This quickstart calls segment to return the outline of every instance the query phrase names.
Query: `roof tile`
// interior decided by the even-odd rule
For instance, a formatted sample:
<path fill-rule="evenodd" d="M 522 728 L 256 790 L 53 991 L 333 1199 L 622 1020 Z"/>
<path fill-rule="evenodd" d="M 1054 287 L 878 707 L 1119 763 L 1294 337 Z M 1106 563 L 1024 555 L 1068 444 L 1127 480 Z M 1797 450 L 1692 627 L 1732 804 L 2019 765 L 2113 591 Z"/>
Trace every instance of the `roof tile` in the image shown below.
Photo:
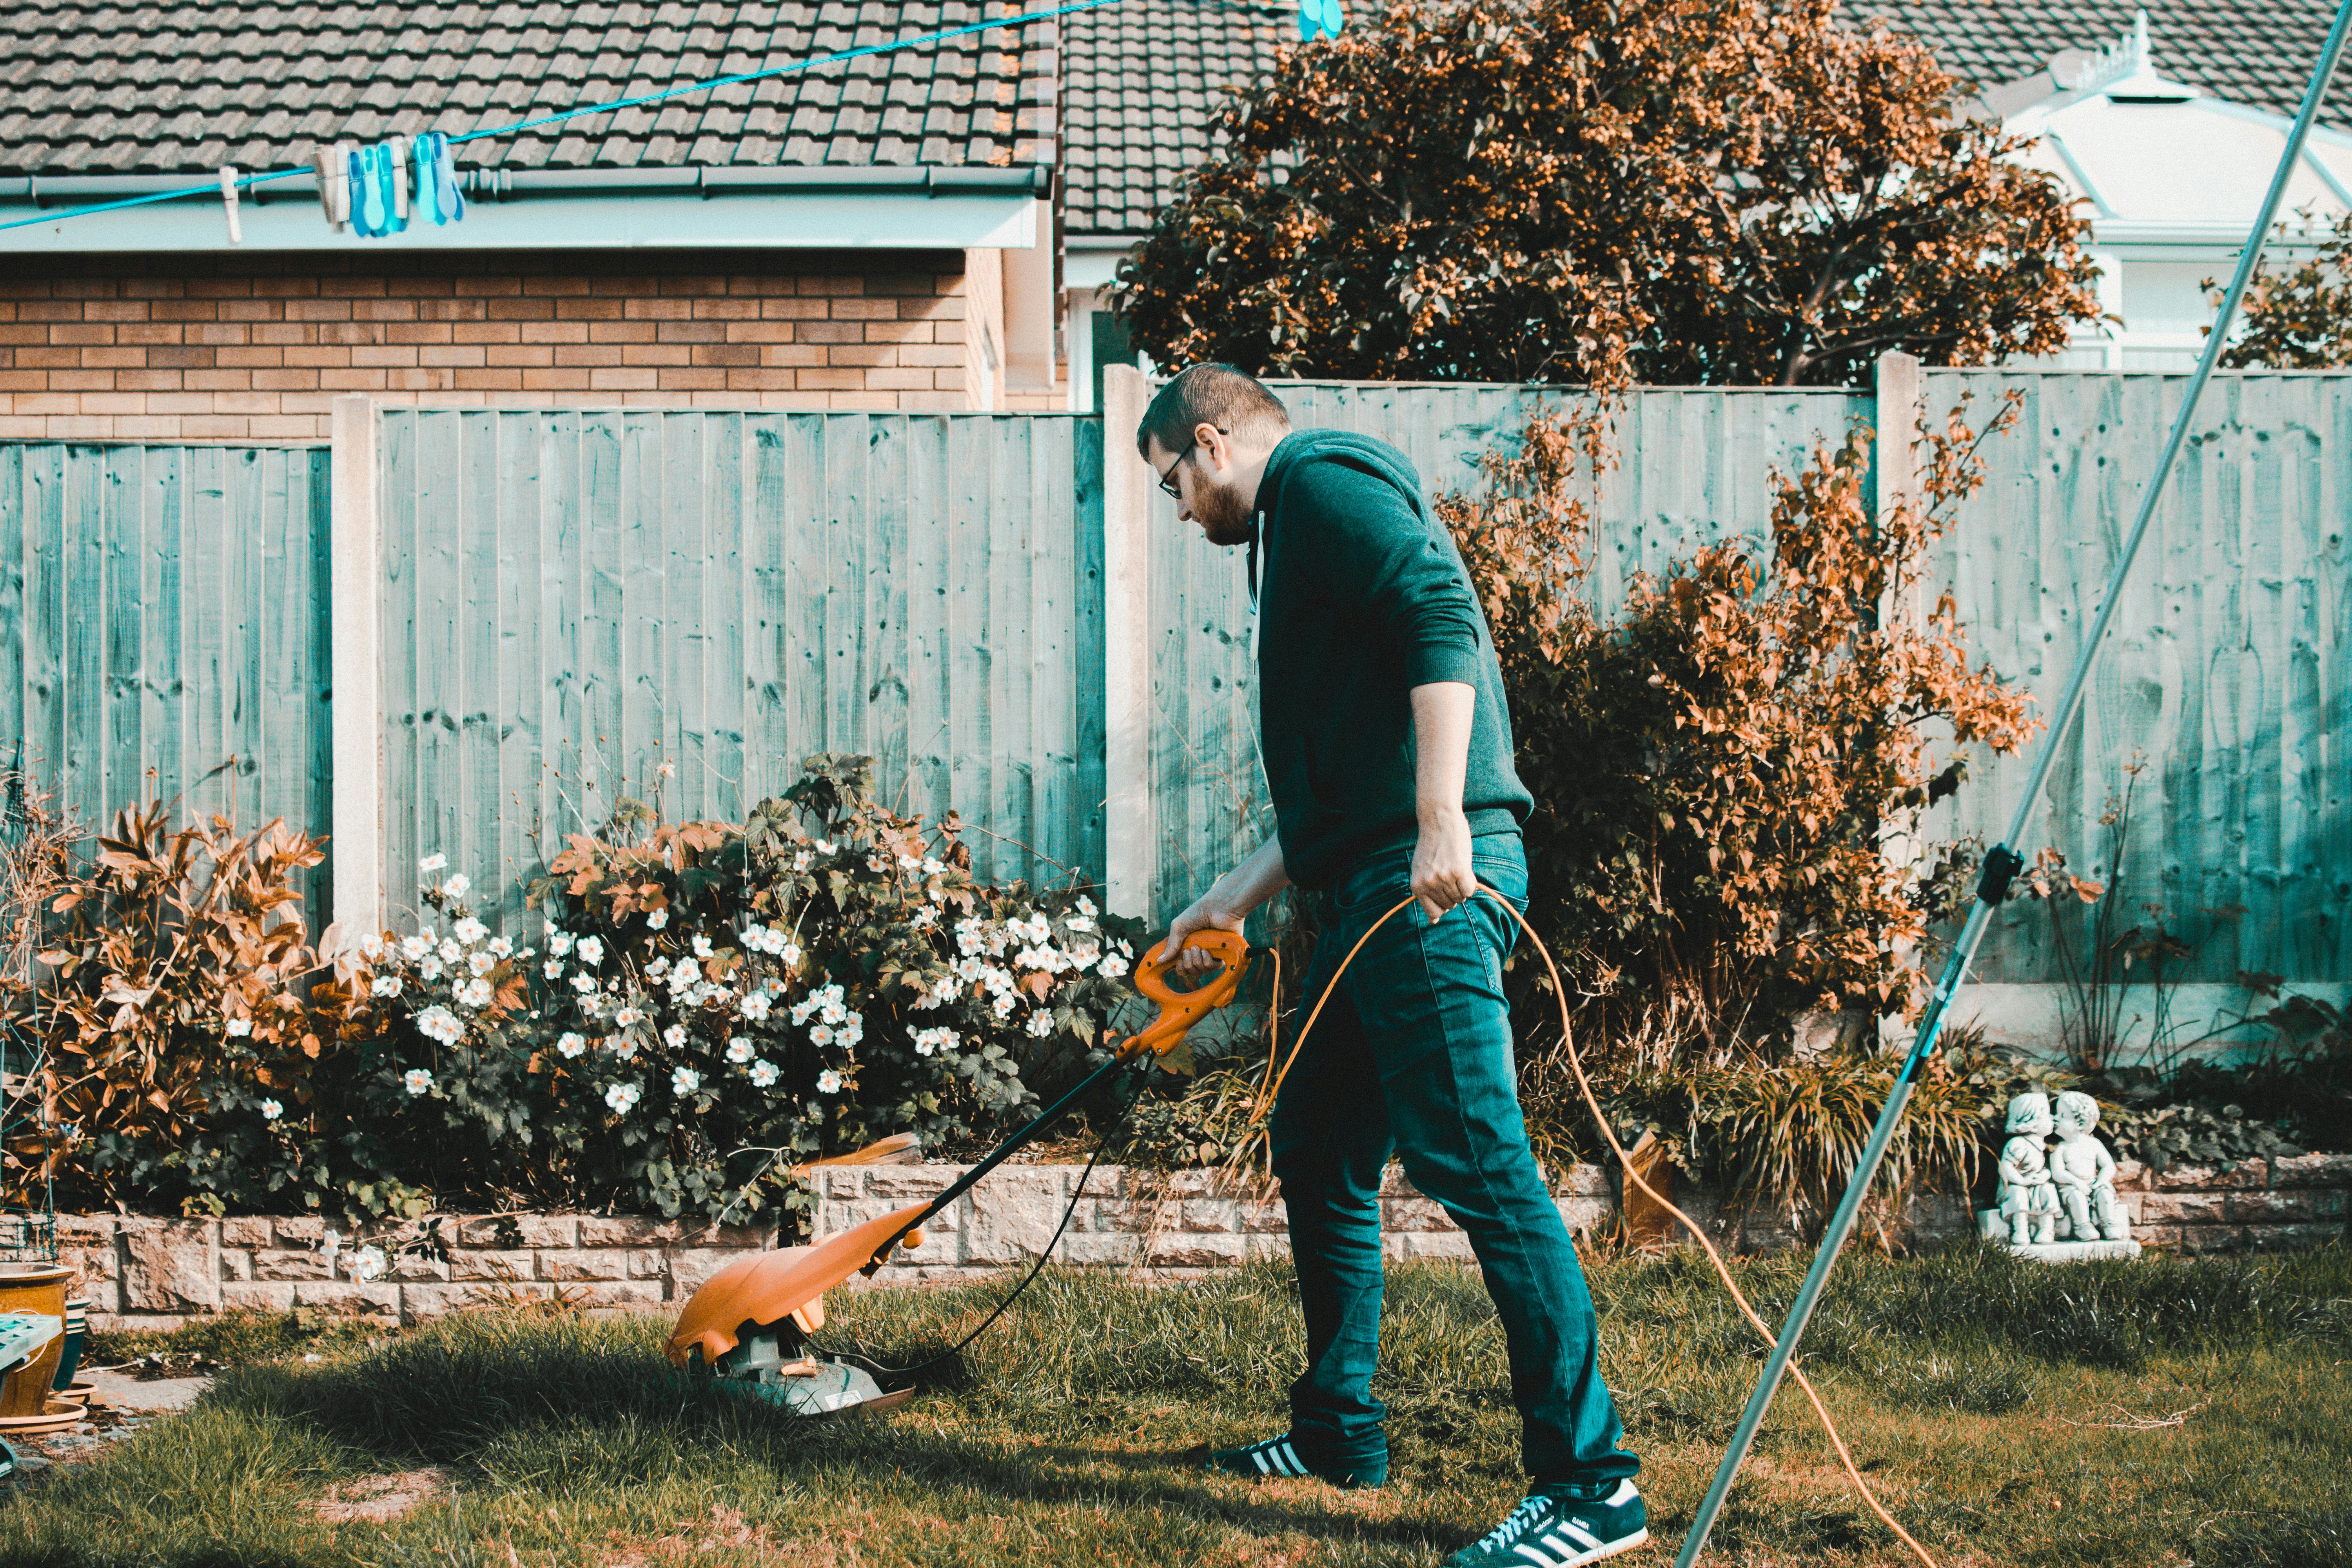
<path fill-rule="evenodd" d="M 0 9 L 0 73 L 8 111 L 0 115 L 0 174 L 189 173 L 234 158 L 255 168 L 307 163 L 320 140 L 368 140 L 432 129 L 461 133 L 592 103 L 951 27 L 1034 7 L 1010 0 L 797 0 L 732 6 L 711 0 L 657 0 L 654 4 L 301 5 L 226 0 L 164 6 L 127 6 L 93 0 L 20 0 Z M 923 147 L 927 162 L 1051 162 L 1051 141 L 997 109 L 998 80 L 1016 71 L 1021 102 L 1052 103 L 1057 26 L 1047 22 L 841 64 L 625 113 L 585 118 L 468 144 L 463 162 L 514 167 L 629 167 L 681 159 L 715 164 L 916 163 L 911 121 L 940 130 Z"/>

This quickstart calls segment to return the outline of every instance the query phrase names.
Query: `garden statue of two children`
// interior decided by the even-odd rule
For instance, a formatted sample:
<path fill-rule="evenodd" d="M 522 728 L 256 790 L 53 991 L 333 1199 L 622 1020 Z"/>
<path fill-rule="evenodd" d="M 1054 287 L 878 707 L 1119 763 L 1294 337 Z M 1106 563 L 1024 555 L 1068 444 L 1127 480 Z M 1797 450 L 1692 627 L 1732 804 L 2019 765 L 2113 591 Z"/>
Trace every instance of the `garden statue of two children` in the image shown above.
<path fill-rule="evenodd" d="M 2088 1094 L 2072 1090 L 2060 1095 L 2054 1113 L 2048 1095 L 2031 1090 L 2011 1098 L 2005 1124 L 2009 1135 L 1998 1161 L 2000 1184 L 1992 1230 L 2004 1228 L 2011 1247 L 2047 1247 L 2062 1240 L 2125 1242 L 2129 1240 L 2129 1220 L 2115 1191 L 2116 1163 L 2105 1145 L 2092 1134 L 2099 1117 L 2097 1102 Z M 2053 1132 L 2059 1137 L 2054 1151 L 2045 1142 Z"/>

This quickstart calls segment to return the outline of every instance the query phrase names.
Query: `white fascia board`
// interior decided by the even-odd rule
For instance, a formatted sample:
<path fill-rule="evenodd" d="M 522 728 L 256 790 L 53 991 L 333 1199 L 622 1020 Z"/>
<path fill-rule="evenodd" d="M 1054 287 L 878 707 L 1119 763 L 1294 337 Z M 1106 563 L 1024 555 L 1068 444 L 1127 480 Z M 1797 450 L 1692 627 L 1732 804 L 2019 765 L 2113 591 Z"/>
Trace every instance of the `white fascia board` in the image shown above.
<path fill-rule="evenodd" d="M 439 228 L 426 223 L 376 240 L 334 232 L 311 199 L 240 203 L 243 246 L 229 245 L 220 200 L 194 196 L 0 230 L 0 253 L 348 252 L 614 249 L 889 249 L 1034 248 L 1039 242 L 1035 199 L 1025 189 L 937 195 L 757 193 L 719 195 L 583 194 L 468 201 L 464 220 Z M 0 223 L 42 215 L 43 208 L 0 203 Z"/>
<path fill-rule="evenodd" d="M 1141 234 L 1085 234 L 1066 236 L 1063 277 L 1065 289 L 1099 289 L 1111 282 L 1118 268 L 1136 246 L 1149 237 Z"/>

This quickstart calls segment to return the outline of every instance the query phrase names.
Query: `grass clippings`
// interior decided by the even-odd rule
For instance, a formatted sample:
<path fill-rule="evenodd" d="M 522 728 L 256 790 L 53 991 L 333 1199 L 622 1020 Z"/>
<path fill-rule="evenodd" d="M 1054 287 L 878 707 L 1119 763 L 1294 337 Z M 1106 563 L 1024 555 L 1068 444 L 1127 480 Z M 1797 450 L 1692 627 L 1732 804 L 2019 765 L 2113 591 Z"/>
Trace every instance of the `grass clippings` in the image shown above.
<path fill-rule="evenodd" d="M 230 1362 L 201 1404 L 18 1494 L 0 1513 L 0 1565 L 310 1568 L 662 1568 L 674 1563 L 881 1568 L 885 1565 L 1432 1564 L 1492 1523 L 1520 1494 L 1517 1435 L 1499 1330 L 1475 1273 L 1433 1264 L 1391 1270 L 1381 1384 L 1394 1452 L 1391 1486 L 1372 1494 L 1204 1474 L 1185 1456 L 1279 1431 L 1301 1347 L 1288 1268 L 1270 1263 L 1158 1289 L 1086 1270 L 1049 1270 L 1005 1319 L 897 1413 L 808 1420 L 673 1373 L 657 1356 L 665 1321 L 483 1311 L 367 1340 L 287 1331 L 278 1356 Z M 2160 1568 L 2351 1568 L 2352 1253 L 2332 1249 L 2284 1258 L 2038 1266 L 1973 1249 L 1911 1262 L 1851 1258 L 1817 1313 L 1806 1361 L 1882 1499 L 1947 1564 Z M 1759 1367 L 1762 1353 L 1700 1261 L 1679 1256 L 1596 1264 L 1605 1367 L 1643 1468 L 1655 1544 L 1627 1563 L 1670 1561 Z M 1709 1562 L 1751 1568 L 1898 1563 L 1902 1549 L 1854 1498 L 1800 1400 L 1782 1399 L 1718 1525 Z M 838 1292 L 825 1338 L 892 1363 L 914 1363 L 945 1347 L 996 1300 L 1001 1287 Z M 1743 1263 L 1743 1284 L 1769 1318 L 1794 1296 L 1802 1258 Z M 274 1342 L 247 1323 L 245 1348 Z"/>

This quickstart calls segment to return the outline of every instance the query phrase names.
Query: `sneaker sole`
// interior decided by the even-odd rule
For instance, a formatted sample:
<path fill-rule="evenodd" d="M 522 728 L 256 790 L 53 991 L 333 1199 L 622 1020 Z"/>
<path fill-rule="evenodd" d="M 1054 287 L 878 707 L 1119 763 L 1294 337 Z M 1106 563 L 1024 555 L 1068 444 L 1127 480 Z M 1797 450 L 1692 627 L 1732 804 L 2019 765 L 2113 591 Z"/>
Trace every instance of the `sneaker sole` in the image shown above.
<path fill-rule="evenodd" d="M 1561 1568 L 1577 1568 L 1615 1556 L 1646 1543 L 1650 1538 L 1645 1527 L 1626 1538 L 1604 1545 L 1586 1554 L 1567 1560 L 1561 1564 Z"/>

